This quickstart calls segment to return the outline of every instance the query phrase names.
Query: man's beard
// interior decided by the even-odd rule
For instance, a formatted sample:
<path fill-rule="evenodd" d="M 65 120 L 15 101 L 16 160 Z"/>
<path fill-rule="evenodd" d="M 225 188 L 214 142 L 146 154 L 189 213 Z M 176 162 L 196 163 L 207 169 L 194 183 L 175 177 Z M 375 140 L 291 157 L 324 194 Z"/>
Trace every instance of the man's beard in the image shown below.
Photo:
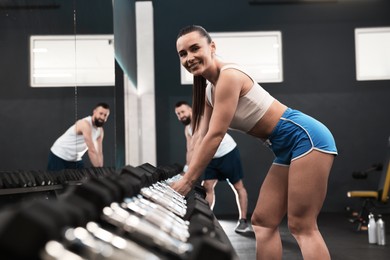
<path fill-rule="evenodd" d="M 192 118 L 188 117 L 185 119 L 180 121 L 186 126 L 189 125 L 191 123 L 191 119 Z"/>
<path fill-rule="evenodd" d="M 102 127 L 103 126 L 105 122 L 96 118 L 94 120 L 94 125 L 97 127 Z"/>

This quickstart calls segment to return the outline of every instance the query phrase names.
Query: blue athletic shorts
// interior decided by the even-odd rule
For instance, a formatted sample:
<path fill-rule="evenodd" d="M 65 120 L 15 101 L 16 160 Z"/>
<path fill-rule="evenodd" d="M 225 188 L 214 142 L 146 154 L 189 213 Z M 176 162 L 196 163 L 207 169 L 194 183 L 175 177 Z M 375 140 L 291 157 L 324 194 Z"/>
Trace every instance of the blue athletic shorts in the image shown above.
<path fill-rule="evenodd" d="M 234 184 L 243 178 L 243 171 L 239 151 L 236 146 L 232 151 L 225 155 L 221 157 L 212 159 L 206 169 L 204 173 L 204 180 L 217 179 L 220 181 L 224 181 L 228 179 L 230 183 Z"/>
<path fill-rule="evenodd" d="M 337 155 L 337 150 L 334 138 L 328 128 L 320 122 L 313 118 L 297 110 L 288 108 L 284 113 L 268 139 L 265 143 L 272 150 L 276 157 L 273 163 L 275 164 L 288 166 L 292 161 L 301 157 L 313 150 L 317 150 L 326 153 Z"/>

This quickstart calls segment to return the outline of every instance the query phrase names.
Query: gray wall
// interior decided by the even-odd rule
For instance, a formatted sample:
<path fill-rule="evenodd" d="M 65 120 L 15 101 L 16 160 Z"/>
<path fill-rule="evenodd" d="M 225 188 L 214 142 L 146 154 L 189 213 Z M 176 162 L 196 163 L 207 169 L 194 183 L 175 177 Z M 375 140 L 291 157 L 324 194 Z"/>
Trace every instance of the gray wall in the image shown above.
<path fill-rule="evenodd" d="M 156 91 L 158 164 L 177 162 L 185 163 L 185 142 L 182 125 L 176 119 L 173 108 L 175 102 L 181 99 L 191 101 L 191 86 L 180 84 L 179 61 L 175 47 L 176 36 L 180 28 L 189 24 L 200 24 L 212 32 L 258 31 L 278 30 L 282 31 L 283 47 L 284 79 L 283 83 L 269 83 L 261 85 L 278 99 L 289 106 L 307 113 L 320 120 L 328 126 L 336 138 L 339 154 L 335 162 L 329 182 L 329 188 L 323 211 L 343 211 L 346 205 L 356 206 L 356 202 L 347 198 L 346 193 L 349 189 L 364 188 L 376 188 L 379 174 L 375 174 L 366 181 L 353 180 L 351 176 L 352 171 L 366 169 L 373 163 L 383 161 L 390 131 L 389 110 L 390 112 L 390 80 L 358 82 L 355 75 L 355 63 L 354 28 L 362 27 L 390 26 L 390 3 L 386 1 L 340 0 L 336 3 L 298 4 L 284 4 L 248 5 L 249 1 L 221 0 L 201 0 L 185 4 L 183 0 L 154 1 L 155 19 L 155 48 Z M 233 131 L 232 136 L 237 140 L 240 149 L 245 172 L 244 182 L 249 194 L 249 212 L 253 211 L 257 198 L 258 190 L 272 161 L 272 153 L 255 139 Z M 217 186 L 216 214 L 237 214 L 233 194 L 225 183 Z"/>

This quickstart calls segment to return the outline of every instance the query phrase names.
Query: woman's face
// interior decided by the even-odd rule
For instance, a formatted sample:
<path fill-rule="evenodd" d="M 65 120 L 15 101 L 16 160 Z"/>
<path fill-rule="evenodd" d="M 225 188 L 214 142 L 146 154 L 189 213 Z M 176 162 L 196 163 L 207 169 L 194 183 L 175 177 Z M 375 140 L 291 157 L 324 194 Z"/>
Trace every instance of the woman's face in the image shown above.
<path fill-rule="evenodd" d="M 177 50 L 181 63 L 184 67 L 184 68 L 195 76 L 202 75 L 211 63 L 212 61 L 212 54 L 214 53 L 215 47 L 214 42 L 208 43 L 207 38 L 202 36 L 197 32 L 195 31 L 184 35 L 177 39 Z"/>

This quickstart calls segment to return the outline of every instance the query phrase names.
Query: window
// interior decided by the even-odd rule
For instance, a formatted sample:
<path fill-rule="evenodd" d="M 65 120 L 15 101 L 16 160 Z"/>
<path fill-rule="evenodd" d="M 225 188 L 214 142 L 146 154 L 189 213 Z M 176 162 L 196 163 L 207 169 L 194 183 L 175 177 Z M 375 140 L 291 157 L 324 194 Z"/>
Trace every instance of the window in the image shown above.
<path fill-rule="evenodd" d="M 378 27 L 376 28 L 359 28 L 355 29 L 355 42 L 356 64 L 356 78 L 358 81 L 377 80 L 390 80 L 390 27 Z"/>
<path fill-rule="evenodd" d="M 115 80 L 114 41 L 113 35 L 79 35 L 51 36 L 31 36 L 30 41 L 30 85 L 33 87 L 59 87 L 66 86 L 70 87 L 79 86 L 115 86 Z"/>
<path fill-rule="evenodd" d="M 216 54 L 225 61 L 235 63 L 241 65 L 258 83 L 271 82 L 283 82 L 282 49 L 281 31 L 269 31 L 267 32 L 241 32 L 219 33 L 210 33 L 211 36 L 216 44 L 217 49 Z M 192 84 L 193 76 L 181 66 L 181 84 Z"/>

